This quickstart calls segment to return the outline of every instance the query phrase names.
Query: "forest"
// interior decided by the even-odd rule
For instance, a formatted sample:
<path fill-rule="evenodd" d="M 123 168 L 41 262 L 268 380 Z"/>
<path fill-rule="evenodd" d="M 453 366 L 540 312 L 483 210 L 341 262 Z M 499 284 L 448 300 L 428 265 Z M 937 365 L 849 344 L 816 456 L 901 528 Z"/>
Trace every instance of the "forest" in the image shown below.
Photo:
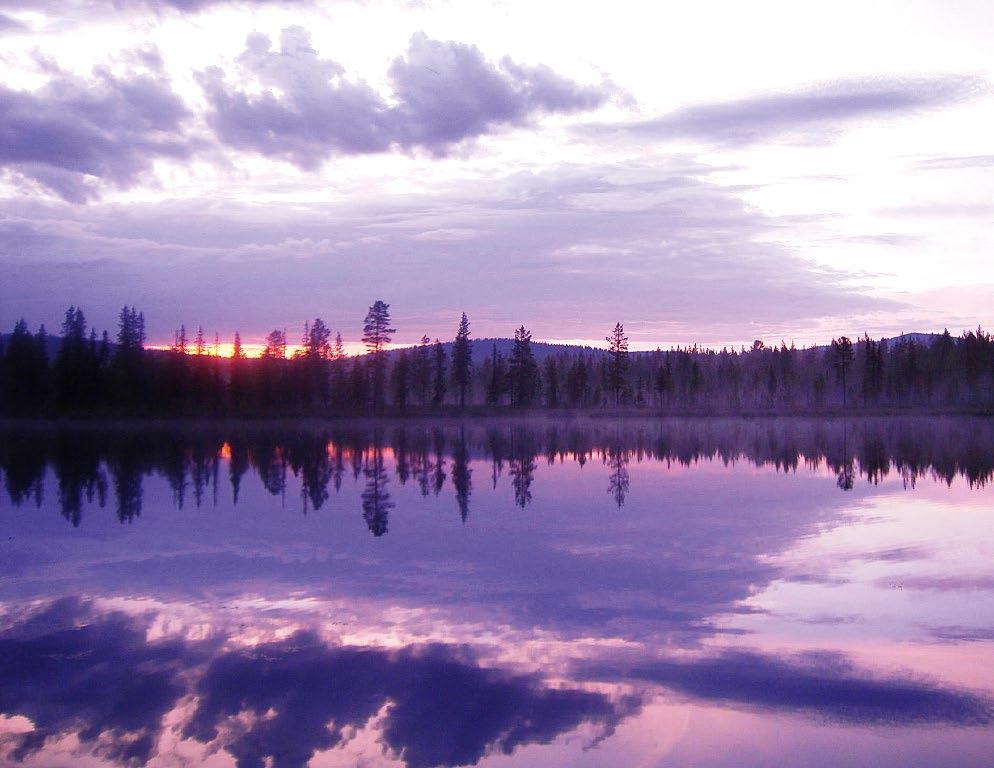
<path fill-rule="evenodd" d="M 221 356 L 218 336 L 209 342 L 200 328 L 190 340 L 185 327 L 178 329 L 168 350 L 148 347 L 144 315 L 133 307 L 122 308 L 115 336 L 90 328 L 82 309 L 70 306 L 57 336 L 50 337 L 43 326 L 33 333 L 24 319 L 0 339 L 0 414 L 18 418 L 129 416 L 187 416 L 398 415 L 529 411 L 539 409 L 717 415 L 994 411 L 994 338 L 980 327 L 959 334 L 913 334 L 891 339 L 837 337 L 826 345 L 803 348 L 754 342 L 750 347 L 713 349 L 695 346 L 632 352 L 622 323 L 616 323 L 601 348 L 558 346 L 535 342 L 524 324 L 513 332 L 513 339 L 471 339 L 469 318 L 463 312 L 451 341 L 424 337 L 415 346 L 396 348 L 388 303 L 376 299 L 363 321 L 364 354 L 346 355 L 341 333 L 334 334 L 320 317 L 308 322 L 292 354 L 285 330 L 272 330 L 259 357 L 248 357 L 236 332 L 231 356 Z"/>

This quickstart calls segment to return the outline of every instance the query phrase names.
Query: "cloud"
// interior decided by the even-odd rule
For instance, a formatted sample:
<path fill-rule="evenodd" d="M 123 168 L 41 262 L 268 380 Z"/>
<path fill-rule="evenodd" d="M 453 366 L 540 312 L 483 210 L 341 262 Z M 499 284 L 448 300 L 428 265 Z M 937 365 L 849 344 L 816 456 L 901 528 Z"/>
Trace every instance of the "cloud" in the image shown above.
<path fill-rule="evenodd" d="M 994 166 L 994 155 L 974 155 L 968 156 L 951 155 L 922 159 L 916 166 L 922 170 L 956 170 L 960 169 L 989 168 Z"/>
<path fill-rule="evenodd" d="M 131 10 L 159 12 L 170 11 L 193 13 L 221 5 L 246 6 L 254 6 L 274 4 L 287 5 L 309 5 L 313 0 L 0 0 L 0 8 L 7 8 L 13 10 L 27 10 L 56 16 L 86 13 L 118 13 Z"/>
<path fill-rule="evenodd" d="M 633 338 L 704 341 L 788 333 L 815 318 L 840 317 L 848 328 L 854 315 L 896 307 L 896 302 L 866 294 L 845 273 L 814 265 L 775 241 L 784 223 L 747 206 L 736 193 L 707 179 L 706 167 L 635 162 L 584 168 L 560 165 L 540 174 L 521 173 L 484 182 L 456 182 L 433 194 L 350 199 L 341 203 L 301 204 L 278 210 L 216 200 L 208 209 L 200 202 L 62 209 L 22 203 L 0 207 L 0 250 L 10 262 L 0 297 L 11 316 L 0 315 L 0 326 L 10 327 L 22 314 L 50 323 L 70 304 L 112 309 L 136 300 L 145 308 L 151 334 L 163 334 L 193 316 L 213 327 L 260 331 L 307 316 L 326 316 L 330 306 L 341 318 L 327 318 L 341 328 L 368 309 L 368 290 L 388 294 L 404 319 L 401 339 L 450 333 L 437 319 L 471 306 L 480 335 L 505 335 L 523 321 L 540 337 L 598 338 L 621 317 Z M 53 262 L 85 262 L 107 275 L 105 280 L 74 281 L 52 269 Z M 167 261 L 178 258 L 189 268 L 177 269 Z"/>
<path fill-rule="evenodd" d="M 538 115 L 589 110 L 601 105 L 614 93 L 608 85 L 583 86 L 556 74 L 545 66 L 528 67 L 504 58 L 499 64 L 488 61 L 476 46 L 432 40 L 420 33 L 413 36 L 406 54 L 393 60 L 388 72 L 393 94 L 389 101 L 363 81 L 350 79 L 341 64 L 320 57 L 311 46 L 309 33 L 298 26 L 283 30 L 279 51 L 273 50 L 271 40 L 263 34 L 251 34 L 238 64 L 265 89 L 261 94 L 229 85 L 221 68 L 209 68 L 199 78 L 210 106 L 208 120 L 221 141 L 237 149 L 286 160 L 304 169 L 314 169 L 330 156 L 385 152 L 392 148 L 421 149 L 442 156 L 457 144 L 508 126 L 522 126 Z"/>
<path fill-rule="evenodd" d="M 943 686 L 934 682 L 905 675 L 880 676 L 857 668 L 842 654 L 818 652 L 785 657 L 731 649 L 713 656 L 690 660 L 661 660 L 648 663 L 631 670 L 630 677 L 654 682 L 690 698 L 769 710 L 797 712 L 858 725 L 897 725 L 940 724 L 970 726 L 989 724 L 994 716 L 991 702 L 971 692 Z"/>
<path fill-rule="evenodd" d="M 29 29 L 28 26 L 16 19 L 4 13 L 0 12 L 0 35 L 11 33 L 20 32 Z"/>
<path fill-rule="evenodd" d="M 97 180 L 121 187 L 128 187 L 152 167 L 153 160 L 160 157 L 185 158 L 191 154 L 191 143 L 182 135 L 182 123 L 190 114 L 167 82 L 160 78 L 140 74 L 121 78 L 99 68 L 90 82 L 61 72 L 44 86 L 34 91 L 16 90 L 0 86 L 0 165 L 20 178 L 36 183 L 69 201 L 82 202 L 97 196 Z"/>
<path fill-rule="evenodd" d="M 910 79 L 884 78 L 842 80 L 793 92 L 758 95 L 730 101 L 689 106 L 656 118 L 632 123 L 588 126 L 579 130 L 597 135 L 616 133 L 644 139 L 690 139 L 718 145 L 746 145 L 800 135 L 808 140 L 824 140 L 826 132 L 846 122 L 861 119 L 908 115 L 964 101 L 987 89 L 986 81 L 962 74 Z"/>

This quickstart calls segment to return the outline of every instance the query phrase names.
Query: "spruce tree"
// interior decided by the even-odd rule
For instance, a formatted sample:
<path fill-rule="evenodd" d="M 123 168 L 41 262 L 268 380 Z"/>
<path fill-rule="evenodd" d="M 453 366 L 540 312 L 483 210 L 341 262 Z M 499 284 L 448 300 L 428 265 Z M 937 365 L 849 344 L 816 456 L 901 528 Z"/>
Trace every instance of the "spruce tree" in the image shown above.
<path fill-rule="evenodd" d="M 464 408 L 465 404 L 467 391 L 470 385 L 472 361 L 471 357 L 470 324 L 466 314 L 462 313 L 452 351 L 452 382 L 458 391 L 460 408 Z"/>

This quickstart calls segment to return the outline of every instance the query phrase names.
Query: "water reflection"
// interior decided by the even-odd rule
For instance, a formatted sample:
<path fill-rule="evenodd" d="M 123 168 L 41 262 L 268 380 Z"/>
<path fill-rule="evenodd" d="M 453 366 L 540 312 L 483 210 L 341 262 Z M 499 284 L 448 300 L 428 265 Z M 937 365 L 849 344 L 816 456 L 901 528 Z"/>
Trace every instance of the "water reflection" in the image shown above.
<path fill-rule="evenodd" d="M 994 424 L 984 419 L 691 421 L 519 420 L 158 427 L 7 428 L 0 437 L 0 467 L 6 492 L 0 512 L 0 763 L 73 764 L 81 754 L 107 765 L 374 765 L 437 766 L 488 764 L 559 765 L 984 765 L 994 746 L 994 574 L 990 568 Z M 741 758 L 748 734 L 768 734 L 753 763 Z M 856 743 L 849 755 L 823 752 L 824 742 Z M 784 734 L 805 734 L 789 748 L 780 743 Z"/>
<path fill-rule="evenodd" d="M 237 503 L 243 476 L 252 469 L 272 496 L 285 495 L 288 471 L 300 481 L 303 512 L 321 510 L 333 492 L 340 492 L 349 465 L 353 476 L 367 478 L 361 511 L 375 537 L 387 533 L 391 503 L 386 455 L 399 484 L 415 481 L 423 496 L 438 495 L 451 483 L 462 520 L 470 514 L 473 461 L 488 463 L 494 488 L 507 469 L 516 505 L 524 509 L 532 502 L 534 477 L 539 464 L 571 461 L 582 467 L 596 457 L 607 467 L 607 491 L 620 508 L 630 490 L 629 462 L 655 461 L 687 467 L 705 461 L 748 462 L 784 473 L 826 465 L 835 475 L 838 488 L 852 491 L 858 478 L 876 484 L 895 472 L 910 487 L 924 477 L 948 484 L 959 475 L 973 487 L 985 487 L 994 475 L 994 426 L 987 420 L 946 418 L 844 421 L 738 421 L 690 422 L 674 419 L 636 425 L 592 421 L 447 424 L 430 426 L 414 424 L 386 431 L 377 426 L 220 427 L 120 429 L 7 429 L 0 432 L 0 466 L 11 503 L 41 503 L 42 479 L 48 466 L 56 473 L 61 514 L 75 526 L 80 524 L 83 502 L 105 505 L 111 487 L 119 520 L 131 522 L 141 514 L 143 477 L 159 473 L 168 479 L 176 508 L 182 508 L 191 494 L 198 509 L 209 498 L 216 500 L 221 464 L 226 461 L 232 497 Z"/>
<path fill-rule="evenodd" d="M 469 649 L 438 644 L 390 649 L 328 644 L 312 632 L 300 631 L 280 641 L 230 647 L 222 637 L 191 641 L 180 638 L 148 639 L 149 622 L 120 612 L 95 610 L 92 605 L 65 598 L 15 623 L 0 636 L 0 711 L 30 718 L 35 729 L 8 739 L 12 759 L 22 760 L 42 749 L 47 740 L 70 731 L 113 762 L 145 764 L 152 756 L 163 729 L 162 718 L 190 693 L 196 696 L 196 706 L 180 725 L 182 737 L 229 752 L 240 766 L 304 766 L 316 751 L 330 750 L 376 719 L 383 746 L 410 768 L 476 764 L 489 750 L 509 754 L 523 744 L 546 743 L 586 722 L 598 726 L 602 736 L 639 705 L 634 697 L 615 700 L 604 694 L 575 688 L 551 687 L 538 678 L 480 666 Z"/>

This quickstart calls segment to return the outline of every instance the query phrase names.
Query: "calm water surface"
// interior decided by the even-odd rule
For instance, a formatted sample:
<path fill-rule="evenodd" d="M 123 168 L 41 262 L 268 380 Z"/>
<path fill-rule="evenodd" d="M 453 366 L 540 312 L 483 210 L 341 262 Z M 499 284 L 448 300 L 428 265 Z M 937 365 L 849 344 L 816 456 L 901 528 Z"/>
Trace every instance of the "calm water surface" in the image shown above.
<path fill-rule="evenodd" d="M 557 420 L 156 427 L 0 429 L 0 763 L 17 765 L 406 766 L 991 766 L 994 745 L 994 422 L 969 419 L 834 421 Z"/>

